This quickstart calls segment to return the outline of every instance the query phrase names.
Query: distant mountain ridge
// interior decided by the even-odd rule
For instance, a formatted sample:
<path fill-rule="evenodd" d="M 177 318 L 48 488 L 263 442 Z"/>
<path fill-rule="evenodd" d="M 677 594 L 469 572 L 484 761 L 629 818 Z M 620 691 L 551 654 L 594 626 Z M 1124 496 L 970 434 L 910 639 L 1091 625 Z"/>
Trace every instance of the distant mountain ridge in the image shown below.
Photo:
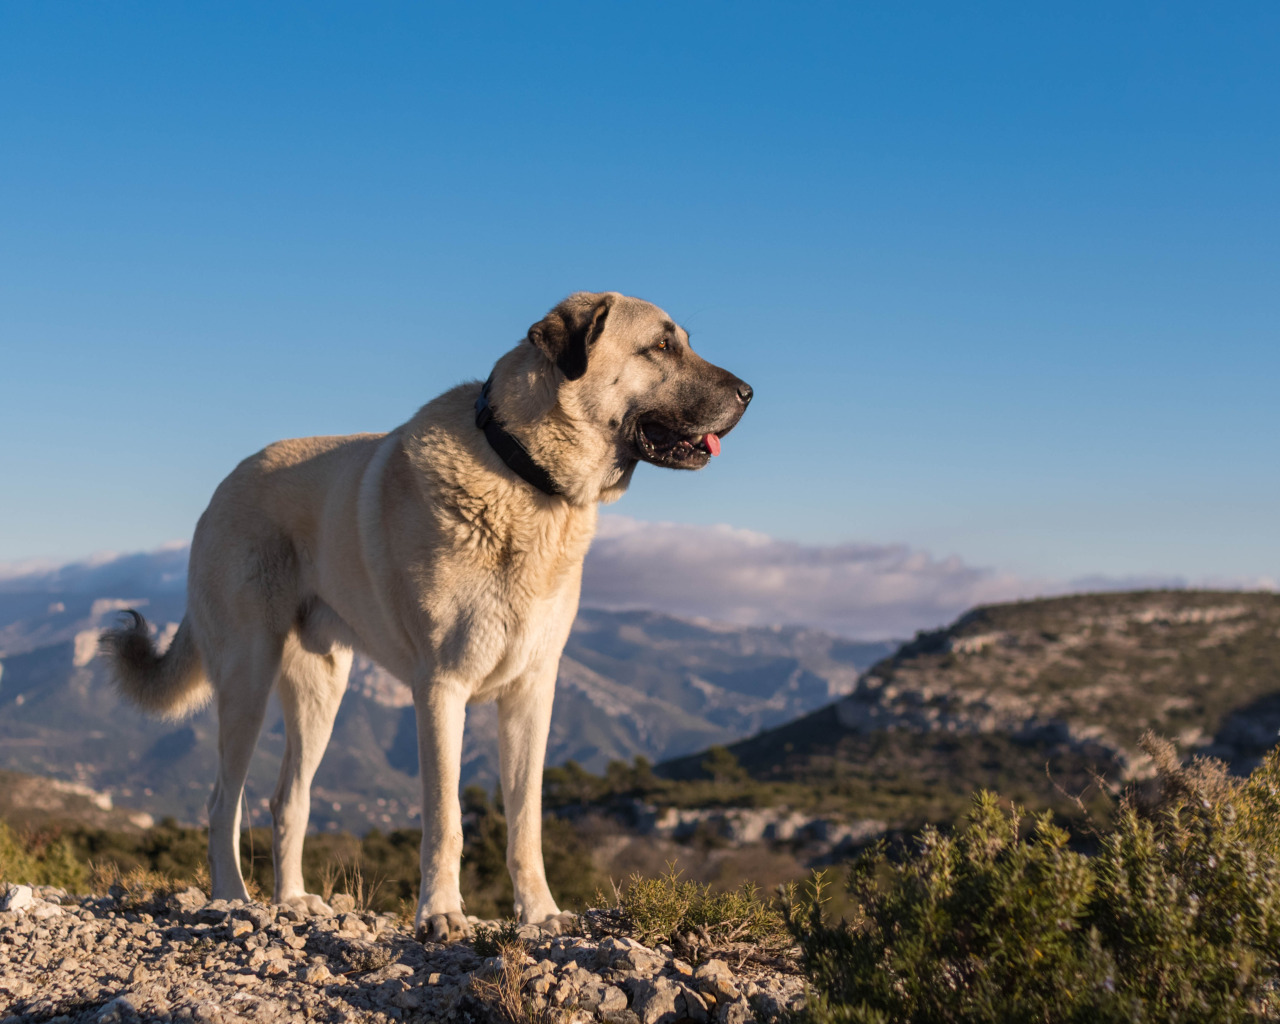
<path fill-rule="evenodd" d="M 216 728 L 209 710 L 178 724 L 150 720 L 117 699 L 95 654 L 98 633 L 124 607 L 138 607 L 161 633 L 172 631 L 185 606 L 186 549 L 175 549 L 0 580 L 0 769 L 40 774 L 109 792 L 118 802 L 154 814 L 199 822 L 215 766 Z M 655 613 L 582 611 L 562 661 L 548 754 L 549 764 L 574 760 L 597 772 L 614 758 L 662 760 L 777 726 L 852 690 L 861 671 L 897 646 L 890 642 L 857 643 L 803 628 L 742 628 L 690 622 Z M 358 657 L 316 785 L 312 821 L 318 828 L 360 831 L 413 824 L 420 799 L 414 715 L 408 690 L 369 660 Z M 496 714 L 492 704 L 469 708 L 463 779 L 492 786 L 496 778 Z M 263 821 L 284 741 L 278 714 L 271 713 L 252 766 L 247 791 L 253 821 Z"/>

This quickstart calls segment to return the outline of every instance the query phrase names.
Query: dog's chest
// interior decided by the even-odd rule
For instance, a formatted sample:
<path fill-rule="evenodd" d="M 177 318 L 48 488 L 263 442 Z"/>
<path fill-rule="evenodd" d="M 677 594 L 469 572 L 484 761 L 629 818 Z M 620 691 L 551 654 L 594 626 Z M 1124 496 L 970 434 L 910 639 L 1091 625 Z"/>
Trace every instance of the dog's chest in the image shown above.
<path fill-rule="evenodd" d="M 594 515 L 588 523 L 571 522 L 530 523 L 529 528 L 511 531 L 499 544 L 488 545 L 483 570 L 473 562 L 459 577 L 451 620 L 439 634 L 439 660 L 473 687 L 473 701 L 491 698 L 532 671 L 553 669 L 563 648 L 577 608 L 582 566 L 594 526 Z"/>

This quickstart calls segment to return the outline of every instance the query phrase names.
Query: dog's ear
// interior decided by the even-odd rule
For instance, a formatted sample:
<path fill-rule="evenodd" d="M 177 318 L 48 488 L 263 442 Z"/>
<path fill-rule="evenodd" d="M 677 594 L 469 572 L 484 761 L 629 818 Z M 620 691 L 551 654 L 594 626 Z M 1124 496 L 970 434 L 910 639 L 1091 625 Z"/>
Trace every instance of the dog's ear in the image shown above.
<path fill-rule="evenodd" d="M 560 369 L 568 380 L 577 380 L 586 373 L 589 350 L 604 328 L 612 303 L 613 295 L 579 292 L 562 301 L 540 321 L 531 326 L 526 338 Z"/>

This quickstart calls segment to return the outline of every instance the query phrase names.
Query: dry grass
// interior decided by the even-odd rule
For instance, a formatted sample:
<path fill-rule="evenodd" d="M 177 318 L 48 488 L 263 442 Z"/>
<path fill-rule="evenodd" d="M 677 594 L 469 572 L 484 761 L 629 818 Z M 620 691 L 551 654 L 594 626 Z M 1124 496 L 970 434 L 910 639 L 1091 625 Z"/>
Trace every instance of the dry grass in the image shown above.
<path fill-rule="evenodd" d="M 185 885 L 160 872 L 139 868 L 124 871 L 114 862 L 90 863 L 89 880 L 90 891 L 95 895 L 113 897 L 122 909 L 128 911 L 144 911 L 161 903 Z"/>
<path fill-rule="evenodd" d="M 321 873 L 321 897 L 329 904 L 336 892 L 353 897 L 356 911 L 361 913 L 373 910 L 383 883 L 381 878 L 366 879 L 362 860 L 358 854 L 352 859 L 343 857 L 325 864 Z"/>
<path fill-rule="evenodd" d="M 561 1010 L 544 1005 L 539 1005 L 524 995 L 522 979 L 527 953 L 525 945 L 517 940 L 503 943 L 499 948 L 501 963 L 496 972 L 486 977 L 473 978 L 471 992 L 477 999 L 486 1004 L 498 1019 L 508 1024 L 560 1024 L 565 1015 Z"/>

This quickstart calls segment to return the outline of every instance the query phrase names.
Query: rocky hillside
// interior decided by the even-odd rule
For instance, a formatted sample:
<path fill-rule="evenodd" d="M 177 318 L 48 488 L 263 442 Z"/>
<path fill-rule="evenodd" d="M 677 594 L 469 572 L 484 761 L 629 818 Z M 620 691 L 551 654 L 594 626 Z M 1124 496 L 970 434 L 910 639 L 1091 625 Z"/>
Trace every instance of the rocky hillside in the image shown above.
<path fill-rule="evenodd" d="M 1256 704 L 1280 692 L 1280 594 L 1167 591 L 1078 596 L 979 608 L 967 614 L 946 630 L 921 635 L 867 673 L 850 696 L 835 705 L 840 725 L 859 732 L 899 729 L 923 733 L 979 734 L 998 733 L 1108 751 L 1126 769 L 1135 763 L 1136 740 L 1149 729 L 1174 740 L 1182 749 L 1235 761 L 1252 756 L 1260 742 L 1270 748 L 1278 738 L 1275 726 L 1240 736 L 1239 719 L 1257 722 Z"/>
<path fill-rule="evenodd" d="M 98 633 L 124 607 L 139 606 L 164 634 L 171 634 L 184 606 L 185 551 L 117 559 L 96 568 L 0 580 L 0 769 L 47 776 L 91 788 L 141 812 L 199 822 L 214 770 L 217 731 L 210 711 L 175 726 L 146 718 L 117 699 L 95 654 Z M 718 627 L 650 613 L 583 611 L 576 624 L 562 663 L 549 747 L 549 764 L 574 760 L 598 772 L 612 759 L 664 759 L 736 739 L 794 718 L 852 690 L 861 671 L 893 649 L 890 643 L 854 643 L 810 630 Z M 356 831 L 414 826 L 420 799 L 413 709 L 408 690 L 366 659 L 357 661 L 316 786 L 312 822 L 319 829 Z M 463 780 L 492 786 L 496 778 L 496 714 L 492 705 L 469 708 Z M 284 740 L 278 713 L 271 713 L 247 786 L 252 821 L 264 823 Z"/>
<path fill-rule="evenodd" d="M 740 1024 L 773 1022 L 800 1003 L 803 987 L 792 960 L 762 956 L 741 942 L 728 946 L 723 957 L 707 956 L 695 965 L 665 946 L 647 947 L 628 937 L 601 932 L 602 916 L 584 918 L 587 936 L 550 936 L 530 927 L 498 944 L 493 939 L 443 946 L 416 942 L 395 917 L 356 912 L 350 897 L 335 897 L 334 916 L 306 916 L 288 907 L 208 900 L 197 888 L 156 896 L 117 889 L 104 898 L 72 897 L 57 889 L 0 885 L 0 1005 L 9 1008 L 3 1022 L 56 1021 L 77 1024 L 165 1019 L 208 1022 L 309 1020 L 338 1021 L 507 1022 L 516 1019 L 575 1024 L 604 1020 L 619 1024 Z"/>
<path fill-rule="evenodd" d="M 1244 773 L 1280 738 L 1280 595 L 1272 593 L 1159 591 L 1082 595 L 976 608 L 944 630 L 922 634 L 864 673 L 851 694 L 824 708 L 729 747 L 754 780 L 788 782 L 821 788 L 830 807 L 842 803 L 850 813 L 906 826 L 950 818 L 963 809 L 972 789 L 982 785 L 1034 806 L 1064 804 L 1063 794 L 1087 791 L 1097 770 L 1114 784 L 1150 770 L 1136 742 L 1148 728 L 1174 741 L 1183 753 L 1217 756 Z M 701 754 L 660 765 L 659 772 L 677 780 L 704 776 Z"/>
<path fill-rule="evenodd" d="M 110 795 L 98 792 L 82 784 L 9 771 L 0 771 L 0 821 L 22 830 L 35 830 L 54 824 L 77 823 L 86 827 L 130 833 L 135 833 L 151 828 L 155 821 L 150 814 L 116 806 Z"/>

